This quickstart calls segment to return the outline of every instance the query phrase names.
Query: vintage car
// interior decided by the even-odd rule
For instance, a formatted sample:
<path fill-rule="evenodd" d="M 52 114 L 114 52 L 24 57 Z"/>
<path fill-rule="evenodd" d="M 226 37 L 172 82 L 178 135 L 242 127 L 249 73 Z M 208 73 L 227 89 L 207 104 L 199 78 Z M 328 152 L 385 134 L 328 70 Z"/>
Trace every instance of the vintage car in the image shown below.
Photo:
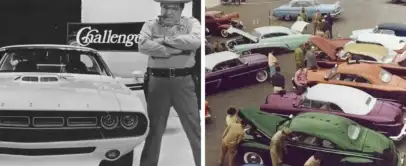
<path fill-rule="evenodd" d="M 317 0 L 291 0 L 290 2 L 279 7 L 274 9 L 273 15 L 272 16 L 277 18 L 287 20 L 285 21 L 295 20 L 300 13 L 302 8 L 305 8 L 306 12 L 307 15 L 309 20 L 312 19 L 312 15 L 317 12 L 318 9 L 320 11 L 322 15 L 326 15 L 328 12 L 333 17 L 337 17 L 341 14 L 343 10 L 340 5 L 339 1 L 334 4 L 322 4 Z"/>
<path fill-rule="evenodd" d="M 207 11 L 205 14 L 205 23 L 207 30 L 208 31 L 210 35 L 220 35 L 225 38 L 231 36 L 226 31 L 229 27 L 233 27 L 239 29 L 243 29 L 244 27 L 242 22 L 237 20 L 232 20 L 240 18 L 238 13 L 234 13 L 226 14 L 222 11 Z"/>
<path fill-rule="evenodd" d="M 274 94 L 270 94 L 266 99 L 265 104 L 261 105 L 261 111 L 272 113 L 282 116 L 296 115 L 305 112 L 324 112 L 346 117 L 355 121 L 360 124 L 376 131 L 378 131 L 396 141 L 401 141 L 406 133 L 406 125 L 404 124 L 403 111 L 403 107 L 401 104 L 383 99 L 376 98 L 363 91 L 351 87 L 329 84 L 317 84 L 310 88 L 303 94 L 299 95 L 295 92 L 288 92 L 284 95 Z"/>
<path fill-rule="evenodd" d="M 352 31 L 352 33 L 349 37 L 355 40 L 358 36 L 359 35 L 365 33 L 371 33 L 382 34 L 393 35 L 399 37 L 404 40 L 406 40 L 406 24 L 396 23 L 380 23 L 382 24 L 378 24 L 375 28 L 356 30 Z"/>
<path fill-rule="evenodd" d="M 268 113 L 261 111 L 257 108 L 245 108 L 240 111 L 239 115 L 241 119 L 247 122 L 249 126 L 245 133 L 244 137 L 238 148 L 237 161 L 243 163 L 267 165 L 272 165 L 270 159 L 269 148 L 270 140 L 275 133 L 282 128 L 289 128 L 293 134 L 286 139 L 286 153 L 284 157 L 285 164 L 295 166 L 303 165 L 316 151 L 325 154 L 321 164 L 323 166 L 358 166 L 362 164 L 381 166 L 403 166 L 405 157 L 404 153 L 398 152 L 393 141 L 381 134 L 370 129 L 364 127 L 355 122 L 344 117 L 338 116 L 331 114 L 311 112 L 307 113 L 303 113 L 291 118 Z"/>
<path fill-rule="evenodd" d="M 137 93 L 133 92 L 121 82 L 120 78 L 114 76 L 97 51 L 89 48 L 65 45 L 14 45 L 0 48 L 0 52 L 4 55 L 0 63 L 0 91 L 2 95 L 0 113 L 0 147 L 2 155 L 7 155 L 6 165 L 61 165 L 106 166 L 114 165 L 127 166 L 133 166 L 134 148 L 144 142 L 149 130 L 149 122 L 144 105 L 138 93 L 143 94 L 142 88 L 133 86 L 134 90 L 138 89 Z"/>
<path fill-rule="evenodd" d="M 302 34 L 303 30 L 304 31 L 310 30 L 309 23 L 301 21 L 296 21 L 290 29 L 282 26 L 268 26 L 256 28 L 254 30 L 251 34 L 235 28 L 231 27 L 227 30 L 228 33 L 233 34 L 237 34 L 241 35 L 241 37 L 227 41 L 226 44 L 229 50 L 234 52 L 238 54 L 245 54 L 258 53 L 266 55 L 270 52 L 272 52 L 277 55 L 278 54 L 289 52 L 294 50 L 304 43 L 311 37 L 310 33 L 306 34 Z"/>
<path fill-rule="evenodd" d="M 399 54 L 401 54 L 406 51 L 406 44 L 405 40 L 400 38 L 396 36 L 384 34 L 370 33 L 361 33 L 363 34 L 359 34 L 357 38 L 354 41 L 357 43 L 363 43 L 380 45 L 392 50 L 396 51 Z"/>
<path fill-rule="evenodd" d="M 247 85 L 254 82 L 258 82 L 260 83 L 264 82 L 268 79 L 269 73 L 268 59 L 265 55 L 259 54 L 254 54 L 242 57 L 232 52 L 226 51 L 224 52 L 219 52 L 211 54 L 205 56 L 205 66 L 206 70 L 205 79 L 205 83 L 206 93 L 211 93 L 233 87 L 243 85 Z"/>
<path fill-rule="evenodd" d="M 317 57 L 320 62 L 332 64 L 333 66 L 326 67 L 326 68 L 333 67 L 335 63 L 335 62 L 340 55 L 340 50 L 345 46 L 350 43 L 355 43 L 350 39 L 343 38 L 341 39 L 336 39 L 330 40 L 323 37 L 317 36 L 313 36 L 309 38 L 308 43 L 311 47 L 315 47 L 318 51 L 317 52 Z"/>
<path fill-rule="evenodd" d="M 379 98 L 390 99 L 398 102 L 406 106 L 406 80 L 403 78 L 392 74 L 386 70 L 376 65 L 364 63 L 354 64 L 340 63 L 342 64 L 337 65 L 331 69 L 308 70 L 307 75 L 307 85 L 310 87 L 319 83 L 323 83 L 341 85 L 352 87 L 359 89 L 366 92 L 375 97 Z"/>

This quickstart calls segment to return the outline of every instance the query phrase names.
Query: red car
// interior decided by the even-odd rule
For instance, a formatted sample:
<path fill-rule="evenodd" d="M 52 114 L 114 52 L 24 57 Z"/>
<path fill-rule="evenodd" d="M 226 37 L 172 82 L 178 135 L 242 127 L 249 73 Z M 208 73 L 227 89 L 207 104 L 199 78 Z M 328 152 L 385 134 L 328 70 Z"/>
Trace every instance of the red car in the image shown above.
<path fill-rule="evenodd" d="M 222 11 L 207 11 L 205 14 L 205 18 L 206 32 L 207 30 L 206 35 L 219 35 L 225 38 L 231 36 L 225 31 L 231 26 L 235 27 L 233 28 L 243 29 L 244 27 L 241 21 L 236 20 L 234 20 L 239 18 L 239 14 L 235 12 L 234 13 L 226 14 Z"/>

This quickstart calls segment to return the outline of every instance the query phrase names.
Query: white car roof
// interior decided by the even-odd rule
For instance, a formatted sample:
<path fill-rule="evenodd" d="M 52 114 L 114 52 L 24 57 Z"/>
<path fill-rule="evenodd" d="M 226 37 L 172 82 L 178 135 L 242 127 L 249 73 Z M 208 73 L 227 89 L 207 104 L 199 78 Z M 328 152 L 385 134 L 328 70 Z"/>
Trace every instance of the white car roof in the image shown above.
<path fill-rule="evenodd" d="M 292 34 L 292 30 L 286 27 L 280 26 L 265 26 L 263 27 L 259 27 L 254 29 L 254 31 L 255 31 L 261 34 L 261 35 L 271 33 L 281 33 Z"/>
<path fill-rule="evenodd" d="M 214 66 L 222 62 L 237 58 L 239 58 L 239 55 L 230 51 L 223 51 L 225 52 L 220 52 L 209 54 L 205 56 L 205 67 L 210 70 L 211 70 L 215 67 Z"/>
<path fill-rule="evenodd" d="M 356 41 L 364 42 L 377 43 L 378 43 L 389 49 L 393 50 L 397 50 L 402 49 L 405 45 L 406 43 L 399 37 L 392 35 L 385 34 L 369 33 L 361 33 L 356 39 Z"/>
<path fill-rule="evenodd" d="M 369 113 L 373 108 L 376 102 L 376 98 L 375 98 L 363 91 L 350 87 L 340 85 L 326 84 L 318 84 L 310 88 L 309 87 L 305 95 L 306 99 L 324 102 L 334 103 L 342 109 L 344 113 L 358 115 L 365 115 Z M 366 103 L 368 98 L 372 98 L 368 106 Z"/>

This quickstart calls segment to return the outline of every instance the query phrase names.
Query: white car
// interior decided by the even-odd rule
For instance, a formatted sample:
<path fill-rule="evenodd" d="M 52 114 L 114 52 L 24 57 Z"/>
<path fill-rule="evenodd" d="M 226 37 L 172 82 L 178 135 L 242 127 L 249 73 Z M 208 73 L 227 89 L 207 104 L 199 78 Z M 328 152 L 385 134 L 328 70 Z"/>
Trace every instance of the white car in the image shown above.
<path fill-rule="evenodd" d="M 380 23 L 382 24 L 378 24 L 375 28 L 356 30 L 352 31 L 352 33 L 350 36 L 350 38 L 355 39 L 361 34 L 368 33 L 380 34 L 384 34 L 391 35 L 399 37 L 404 40 L 406 40 L 406 24 L 394 23 Z"/>
<path fill-rule="evenodd" d="M 252 53 L 260 53 L 266 55 L 271 52 L 278 54 L 280 50 L 281 52 L 288 51 L 292 51 L 299 47 L 304 43 L 311 37 L 310 33 L 304 34 L 304 30 L 307 32 L 312 29 L 308 27 L 309 23 L 302 21 L 298 21 L 293 24 L 291 28 L 280 26 L 266 26 L 257 28 L 256 27 L 252 33 L 248 33 L 242 30 L 235 28 L 231 27 L 227 29 L 227 33 L 232 34 L 237 34 L 241 36 L 235 39 L 230 40 L 226 42 L 226 45 L 229 50 L 239 54 Z"/>
<path fill-rule="evenodd" d="M 110 165 L 133 166 L 133 149 L 144 141 L 149 131 L 149 121 L 145 108 L 145 102 L 142 98 L 143 94 L 142 88 L 136 84 L 132 91 L 122 83 L 122 79 L 114 77 L 106 64 L 96 50 L 84 47 L 61 45 L 17 45 L 0 48 L 3 57 L 0 62 L 0 91 L 1 95 L 0 100 L 0 148 L 2 152 L 0 156 L 0 165 L 54 166 L 60 165 L 73 166 L 105 166 Z M 142 72 L 133 72 L 140 77 L 144 76 Z"/>
<path fill-rule="evenodd" d="M 356 39 L 355 40 L 356 43 L 363 43 L 380 45 L 392 50 L 396 51 L 398 54 L 402 54 L 406 49 L 406 41 L 396 36 L 384 34 L 368 33 L 364 33 L 359 35 L 358 35 Z"/>

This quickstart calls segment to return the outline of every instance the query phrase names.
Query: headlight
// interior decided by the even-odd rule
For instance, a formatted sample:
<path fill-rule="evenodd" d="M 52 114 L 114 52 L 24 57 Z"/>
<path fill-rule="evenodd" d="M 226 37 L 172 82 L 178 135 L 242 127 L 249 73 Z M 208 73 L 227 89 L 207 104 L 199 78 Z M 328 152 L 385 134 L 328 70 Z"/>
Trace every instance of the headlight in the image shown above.
<path fill-rule="evenodd" d="M 101 118 L 101 124 L 104 129 L 111 130 L 117 127 L 119 122 L 119 120 L 118 116 L 110 115 L 106 115 Z"/>
<path fill-rule="evenodd" d="M 128 115 L 124 115 L 126 116 L 122 116 L 120 122 L 123 127 L 128 130 L 134 129 L 137 125 L 138 123 L 138 117 L 136 116 Z"/>

